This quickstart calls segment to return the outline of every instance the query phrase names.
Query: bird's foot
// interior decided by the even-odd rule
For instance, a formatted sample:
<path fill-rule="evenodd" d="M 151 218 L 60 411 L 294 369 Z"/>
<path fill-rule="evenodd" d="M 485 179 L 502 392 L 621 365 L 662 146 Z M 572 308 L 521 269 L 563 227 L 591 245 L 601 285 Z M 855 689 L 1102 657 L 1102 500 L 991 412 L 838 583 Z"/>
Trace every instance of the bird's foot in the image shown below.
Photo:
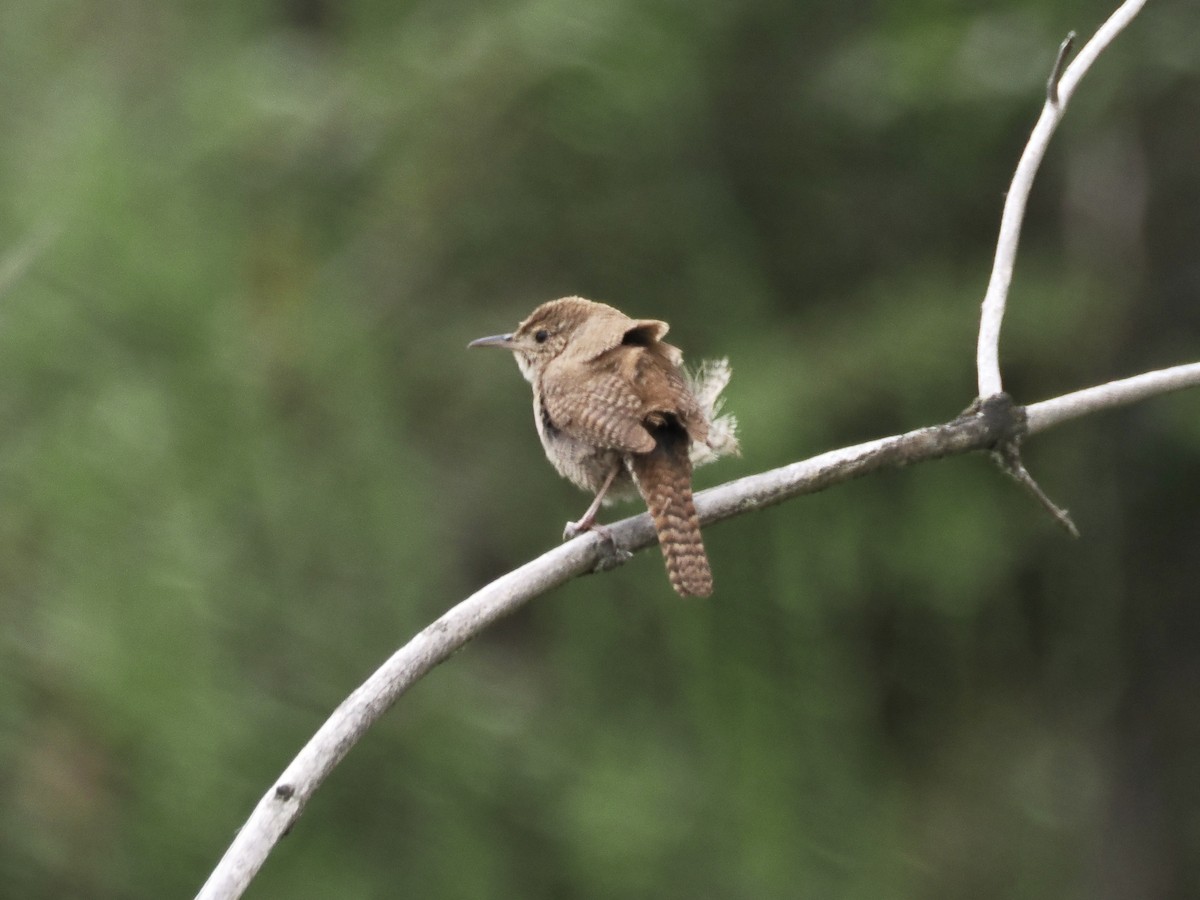
<path fill-rule="evenodd" d="M 586 516 L 577 522 L 568 521 L 564 527 L 563 536 L 564 541 L 570 540 L 588 531 L 594 531 L 610 542 L 613 542 L 610 530 L 605 526 L 595 522 L 593 517 Z"/>
<path fill-rule="evenodd" d="M 608 527 L 598 523 L 581 520 L 580 522 L 568 522 L 564 530 L 564 540 L 569 540 L 587 531 L 593 532 L 599 535 L 602 541 L 599 553 L 593 571 L 598 572 L 615 568 L 623 564 L 633 556 L 632 552 L 618 544 L 612 532 Z"/>

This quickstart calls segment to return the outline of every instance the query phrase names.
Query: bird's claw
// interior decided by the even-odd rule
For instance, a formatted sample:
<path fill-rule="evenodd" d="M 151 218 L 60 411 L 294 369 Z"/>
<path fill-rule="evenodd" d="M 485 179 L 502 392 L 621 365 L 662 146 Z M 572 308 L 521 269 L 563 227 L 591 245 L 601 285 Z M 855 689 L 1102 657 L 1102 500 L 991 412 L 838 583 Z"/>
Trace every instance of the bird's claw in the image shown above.
<path fill-rule="evenodd" d="M 564 529 L 564 540 L 570 540 L 587 531 L 594 532 L 599 535 L 602 541 L 602 547 L 593 571 L 604 571 L 618 567 L 628 560 L 633 556 L 632 552 L 618 544 L 611 530 L 606 526 L 594 522 L 588 523 L 584 521 L 574 522 L 568 521 Z"/>

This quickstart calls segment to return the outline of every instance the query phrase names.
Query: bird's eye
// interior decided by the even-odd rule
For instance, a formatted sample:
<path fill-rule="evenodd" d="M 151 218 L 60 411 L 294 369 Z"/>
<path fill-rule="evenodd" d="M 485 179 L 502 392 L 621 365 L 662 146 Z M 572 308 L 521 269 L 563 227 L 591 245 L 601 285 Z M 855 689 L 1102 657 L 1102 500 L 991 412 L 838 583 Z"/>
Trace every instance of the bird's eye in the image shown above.
<path fill-rule="evenodd" d="M 534 340 L 540 344 L 545 343 L 549 336 L 549 332 L 544 329 L 540 329 L 534 335 Z"/>

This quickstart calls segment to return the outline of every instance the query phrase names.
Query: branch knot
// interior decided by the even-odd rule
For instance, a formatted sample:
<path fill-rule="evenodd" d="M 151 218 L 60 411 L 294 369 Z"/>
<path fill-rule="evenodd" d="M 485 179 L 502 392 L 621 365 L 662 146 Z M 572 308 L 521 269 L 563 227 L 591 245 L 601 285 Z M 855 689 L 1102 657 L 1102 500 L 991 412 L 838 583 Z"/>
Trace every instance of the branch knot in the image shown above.
<path fill-rule="evenodd" d="M 999 392 L 984 398 L 978 398 L 959 416 L 959 420 L 971 418 L 981 420 L 986 434 L 992 437 L 988 445 L 990 449 L 995 450 L 1005 444 L 1012 444 L 1017 447 L 1027 433 L 1028 428 L 1025 408 L 1015 403 L 1007 392 Z"/>
<path fill-rule="evenodd" d="M 1001 392 L 985 398 L 975 400 L 960 418 L 971 416 L 982 418 L 988 433 L 996 436 L 990 446 L 990 455 L 997 466 L 1030 493 L 1055 521 L 1073 537 L 1079 538 L 1079 532 L 1067 511 L 1053 503 L 1024 466 L 1020 454 L 1021 444 L 1028 431 L 1028 419 L 1025 407 L 1016 404 L 1007 393 Z"/>

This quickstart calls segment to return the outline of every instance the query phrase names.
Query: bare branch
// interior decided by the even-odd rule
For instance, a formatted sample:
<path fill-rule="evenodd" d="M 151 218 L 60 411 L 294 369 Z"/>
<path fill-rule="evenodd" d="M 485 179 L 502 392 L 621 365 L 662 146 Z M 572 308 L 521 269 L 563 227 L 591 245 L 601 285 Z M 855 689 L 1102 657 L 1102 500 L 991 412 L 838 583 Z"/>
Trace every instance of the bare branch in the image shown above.
<path fill-rule="evenodd" d="M 240 897 L 274 846 L 296 821 L 310 797 L 369 727 L 416 681 L 496 620 L 576 576 L 615 564 L 611 549 L 599 535 L 588 533 L 553 549 L 491 583 L 447 612 L 394 654 L 335 710 L 263 797 L 200 892 L 197 900 L 229 900 Z M 1040 432 L 1069 419 L 1200 383 L 1200 362 L 1118 381 L 1042 402 L 1022 410 L 1003 395 L 991 397 L 949 422 L 832 451 L 760 474 L 749 476 L 697 493 L 696 504 L 702 523 L 708 525 L 827 488 L 883 468 L 896 468 L 972 451 L 993 449 L 1023 432 Z M 642 514 L 608 526 L 615 540 L 624 550 L 637 551 L 653 545 L 655 538 L 650 516 Z"/>
<path fill-rule="evenodd" d="M 998 355 L 999 337 L 1014 266 L 1026 205 L 1035 176 L 1050 140 L 1078 83 L 1099 55 L 1143 7 L 1145 0 L 1126 0 L 1101 27 L 1059 78 L 1055 77 L 1069 46 L 1069 38 L 1061 48 L 1048 84 L 1048 97 L 1018 164 L 1005 201 L 993 267 L 983 303 L 977 349 L 978 393 L 981 398 L 1003 391 Z"/>
<path fill-rule="evenodd" d="M 310 797 L 367 729 L 417 680 L 497 619 L 573 577 L 600 568 L 612 567 L 614 559 L 603 537 L 589 532 L 564 544 L 496 580 L 444 614 L 393 655 L 334 712 L 263 797 L 198 895 L 196 900 L 227 900 L 240 897 L 275 845 L 297 819 Z M 898 466 L 987 446 L 1003 433 L 1006 423 L 994 404 L 948 424 L 860 444 L 700 492 L 695 500 L 702 523 L 708 524 L 812 492 L 885 466 Z M 654 528 L 647 513 L 607 526 L 615 541 L 626 550 L 639 551 L 655 543 Z"/>
<path fill-rule="evenodd" d="M 560 546 L 491 583 L 442 615 L 391 656 L 373 675 L 340 704 L 263 797 L 198 895 L 198 900 L 214 900 L 240 897 L 274 846 L 296 820 L 313 793 L 371 725 L 417 680 L 497 619 L 507 615 L 531 599 L 592 568 L 602 553 L 602 538 L 588 534 Z"/>
<path fill-rule="evenodd" d="M 1146 373 L 1082 390 L 1027 406 L 1028 433 L 1037 433 L 1071 419 L 1192 386 L 1200 385 L 1200 363 L 1192 363 Z"/>

